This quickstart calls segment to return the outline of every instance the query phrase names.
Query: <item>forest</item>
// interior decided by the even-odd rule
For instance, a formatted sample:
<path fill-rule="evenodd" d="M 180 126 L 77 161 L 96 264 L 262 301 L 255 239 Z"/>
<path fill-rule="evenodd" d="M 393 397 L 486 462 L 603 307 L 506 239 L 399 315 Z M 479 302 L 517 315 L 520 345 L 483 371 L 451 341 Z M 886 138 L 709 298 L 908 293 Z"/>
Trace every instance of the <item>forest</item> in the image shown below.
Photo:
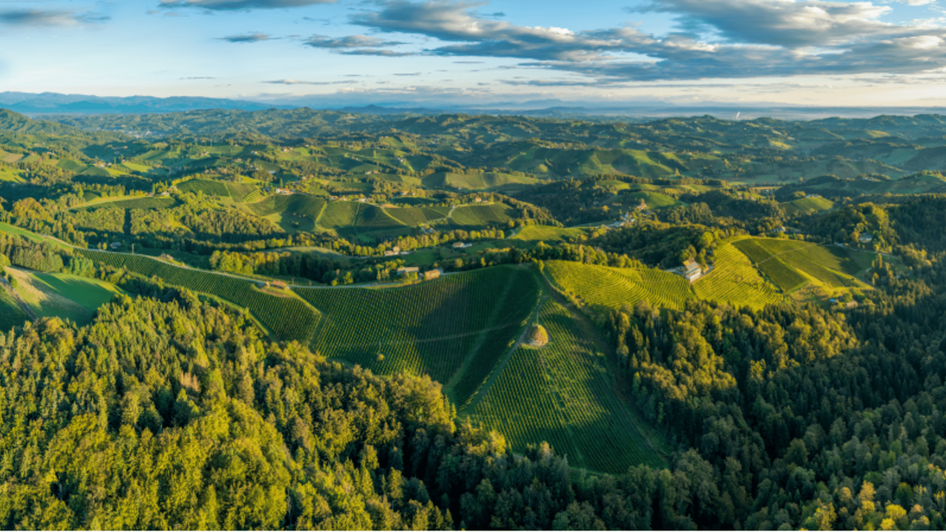
<path fill-rule="evenodd" d="M 334 529 L 365 530 L 572 529 L 840 529 L 925 530 L 946 528 L 946 248 L 941 222 L 946 214 L 946 182 L 933 145 L 946 134 L 943 117 L 890 117 L 856 121 L 729 121 L 708 117 L 644 121 L 539 119 L 513 116 L 369 115 L 301 109 L 31 119 L 5 111 L 0 116 L 0 527 L 23 529 Z"/>

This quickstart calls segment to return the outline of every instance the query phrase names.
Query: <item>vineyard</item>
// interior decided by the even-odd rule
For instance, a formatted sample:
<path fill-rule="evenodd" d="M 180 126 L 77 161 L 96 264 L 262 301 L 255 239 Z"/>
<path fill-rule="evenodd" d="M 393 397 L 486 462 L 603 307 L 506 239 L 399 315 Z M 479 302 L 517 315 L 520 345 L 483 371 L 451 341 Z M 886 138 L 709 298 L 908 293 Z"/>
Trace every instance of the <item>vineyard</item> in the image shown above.
<path fill-rule="evenodd" d="M 325 200 L 309 196 L 297 195 L 277 195 L 267 197 L 262 200 L 246 206 L 253 212 L 261 216 L 270 216 L 274 214 L 285 215 L 304 216 L 309 218 L 314 222 L 318 219 L 326 204 Z"/>
<path fill-rule="evenodd" d="M 562 290 L 578 298 L 585 304 L 596 310 L 620 308 L 626 304 L 634 305 L 639 301 L 644 300 L 655 306 L 676 309 L 682 309 L 686 300 L 695 298 L 688 282 L 680 276 L 654 269 L 645 269 L 641 270 L 609 267 L 562 261 L 549 261 L 545 269 L 554 284 Z"/>
<path fill-rule="evenodd" d="M 247 309 L 256 319 L 279 339 L 286 341 L 296 340 L 304 344 L 310 343 L 320 319 L 319 313 L 296 297 L 278 297 L 258 290 L 258 282 L 175 266 L 150 257 L 112 253 L 90 250 L 77 250 L 83 255 L 99 263 L 119 268 L 148 277 L 158 277 L 165 284 L 215 296 Z"/>
<path fill-rule="evenodd" d="M 854 278 L 859 271 L 870 266 L 872 255 L 837 246 L 824 246 L 802 241 L 778 239 L 759 239 L 752 239 L 752 241 L 792 268 L 832 288 L 843 288 L 864 286 Z M 740 245 L 744 240 L 735 244 Z"/>
<path fill-rule="evenodd" d="M 730 243 L 724 242 L 715 250 L 713 269 L 693 284 L 694 291 L 700 298 L 736 306 L 745 306 L 759 310 L 767 304 L 776 304 L 781 302 L 781 296 L 767 283 L 753 266 L 749 258 Z"/>
<path fill-rule="evenodd" d="M 455 376 L 467 358 L 472 357 L 465 374 L 459 377 L 457 392 L 463 397 L 474 392 L 491 370 L 509 342 L 516 336 L 528 318 L 538 297 L 539 286 L 532 271 L 520 268 L 500 267 L 447 276 L 435 281 L 406 287 L 386 289 L 355 288 L 345 289 L 297 289 L 300 295 L 325 315 L 322 330 L 313 347 L 324 356 L 346 359 L 382 375 L 400 372 L 427 374 L 441 383 L 447 383 Z"/>
<path fill-rule="evenodd" d="M 333 201 L 328 204 L 320 218 L 316 221 L 321 227 L 332 228 L 349 227 L 354 225 L 360 208 L 362 205 L 361 203 L 346 201 Z"/>
<path fill-rule="evenodd" d="M 178 189 L 184 192 L 189 192 L 193 193 L 202 192 L 205 196 L 230 197 L 230 193 L 225 183 L 220 181 L 208 180 L 191 180 L 178 185 Z"/>
<path fill-rule="evenodd" d="M 753 262 L 756 267 L 784 292 L 788 293 L 801 287 L 807 283 L 808 279 L 786 264 L 777 256 L 771 252 L 756 239 L 746 239 L 732 243 Z"/>
<path fill-rule="evenodd" d="M 401 223 L 408 226 L 414 227 L 427 222 L 428 218 L 425 214 L 424 210 L 412 207 L 405 207 L 389 208 L 391 207 L 385 209 L 388 215 L 392 217 Z"/>
<path fill-rule="evenodd" d="M 521 346 L 514 351 L 497 379 L 468 414 L 479 423 L 503 433 L 513 450 L 524 451 L 528 445 L 546 441 L 559 453 L 566 454 L 570 465 L 601 472 L 620 473 L 637 464 L 662 465 L 662 460 L 639 433 L 612 389 L 612 378 L 609 374 L 602 355 L 596 355 L 594 347 L 565 309 L 549 299 L 543 306 L 539 321 L 548 331 L 550 343 L 542 348 Z"/>
<path fill-rule="evenodd" d="M 498 225 L 507 223 L 515 214 L 515 209 L 503 203 L 495 203 L 488 205 L 462 205 L 457 207 L 452 213 L 451 218 L 454 224 L 466 227 L 481 227 Z"/>

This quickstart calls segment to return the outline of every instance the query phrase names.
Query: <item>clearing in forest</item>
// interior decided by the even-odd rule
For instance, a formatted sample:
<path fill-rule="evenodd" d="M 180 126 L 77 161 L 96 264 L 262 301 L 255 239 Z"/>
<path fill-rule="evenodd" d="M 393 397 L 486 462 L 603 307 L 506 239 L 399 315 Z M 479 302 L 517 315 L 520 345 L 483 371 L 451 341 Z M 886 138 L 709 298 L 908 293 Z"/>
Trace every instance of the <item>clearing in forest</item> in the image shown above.
<path fill-rule="evenodd" d="M 121 289 L 107 282 L 63 273 L 39 273 L 11 267 L 7 269 L 17 282 L 16 290 L 22 300 L 30 306 L 37 317 L 58 317 L 71 320 L 81 326 L 89 323 L 98 307 L 109 302 L 115 294 L 124 293 Z"/>

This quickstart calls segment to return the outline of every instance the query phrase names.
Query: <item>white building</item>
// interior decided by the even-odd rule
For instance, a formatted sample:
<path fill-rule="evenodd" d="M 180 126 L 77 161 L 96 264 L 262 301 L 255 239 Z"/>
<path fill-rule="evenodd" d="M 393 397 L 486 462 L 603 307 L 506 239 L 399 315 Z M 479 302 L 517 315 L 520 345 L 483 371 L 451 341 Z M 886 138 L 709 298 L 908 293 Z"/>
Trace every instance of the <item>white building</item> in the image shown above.
<path fill-rule="evenodd" d="M 702 270 L 700 266 L 696 261 L 691 259 L 684 262 L 683 267 L 683 275 L 688 281 L 692 283 L 699 279 L 702 274 Z"/>

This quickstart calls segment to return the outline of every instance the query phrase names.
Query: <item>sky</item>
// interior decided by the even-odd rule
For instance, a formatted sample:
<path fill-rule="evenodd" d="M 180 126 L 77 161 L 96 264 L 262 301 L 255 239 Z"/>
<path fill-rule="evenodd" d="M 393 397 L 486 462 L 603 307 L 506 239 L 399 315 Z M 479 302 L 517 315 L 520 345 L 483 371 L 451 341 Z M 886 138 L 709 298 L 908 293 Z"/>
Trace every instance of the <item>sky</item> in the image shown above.
<path fill-rule="evenodd" d="M 659 102 L 685 105 L 712 102 L 814 106 L 946 106 L 946 0 L 823 1 L 819 0 L 481 0 L 120 0 L 0 0 L 0 91 L 49 92 L 106 96 L 200 96 L 275 102 L 327 102 L 486 105 L 507 102 L 545 101 L 644 104 Z"/>

